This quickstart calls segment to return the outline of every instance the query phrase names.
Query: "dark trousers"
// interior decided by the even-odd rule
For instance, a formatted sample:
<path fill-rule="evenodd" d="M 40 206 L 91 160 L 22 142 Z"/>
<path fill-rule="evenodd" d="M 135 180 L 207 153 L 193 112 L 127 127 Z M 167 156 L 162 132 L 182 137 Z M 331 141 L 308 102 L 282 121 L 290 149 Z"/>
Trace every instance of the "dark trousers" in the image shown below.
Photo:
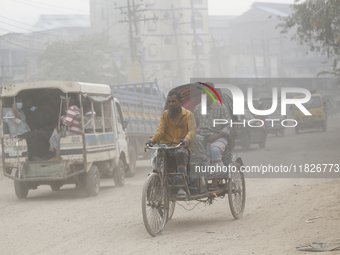
<path fill-rule="evenodd" d="M 179 149 L 171 150 L 167 151 L 168 155 L 167 164 L 169 166 L 170 172 L 173 172 L 174 169 L 177 173 L 182 173 L 186 174 L 188 158 L 189 158 L 189 153 L 187 149 L 181 148 Z M 161 146 L 168 146 L 163 144 L 162 144 Z"/>
<path fill-rule="evenodd" d="M 27 144 L 28 148 L 29 157 L 43 157 L 47 149 L 48 152 L 48 140 L 45 138 L 47 137 L 44 131 L 33 131 L 31 132 L 27 132 L 17 137 L 26 139 Z"/>

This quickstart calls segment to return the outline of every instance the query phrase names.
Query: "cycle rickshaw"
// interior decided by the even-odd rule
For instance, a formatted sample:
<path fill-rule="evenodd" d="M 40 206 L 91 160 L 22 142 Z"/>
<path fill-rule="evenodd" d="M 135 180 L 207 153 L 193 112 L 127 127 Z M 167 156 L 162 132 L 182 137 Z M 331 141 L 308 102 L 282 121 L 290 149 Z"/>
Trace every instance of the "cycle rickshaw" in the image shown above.
<path fill-rule="evenodd" d="M 183 199 L 176 199 L 177 188 L 183 188 L 187 194 L 185 201 L 191 201 L 195 200 L 212 204 L 214 199 L 228 197 L 230 207 L 232 215 L 236 219 L 240 218 L 243 214 L 245 206 L 245 182 L 243 172 L 239 171 L 243 164 L 242 159 L 235 154 L 232 154 L 235 137 L 231 136 L 228 140 L 228 144 L 223 154 L 222 160 L 225 166 L 231 166 L 223 178 L 218 179 L 219 185 L 217 190 L 209 191 L 206 188 L 206 180 L 203 178 L 189 178 L 169 168 L 168 151 L 173 150 L 182 145 L 182 142 L 175 147 L 156 147 L 146 146 L 149 149 L 157 151 L 151 159 L 151 164 L 153 171 L 148 176 L 144 185 L 142 197 L 142 206 L 143 220 L 147 231 L 151 236 L 155 236 L 161 233 L 164 228 L 167 221 L 171 219 L 174 213 L 177 201 L 183 201 Z M 202 87 L 199 83 L 194 83 L 181 86 L 175 89 L 182 92 L 182 107 L 193 111 L 194 107 L 201 101 L 201 94 L 200 90 L 191 88 Z M 232 101 L 229 96 L 220 93 L 222 102 L 227 106 L 230 113 L 232 113 Z M 180 182 L 174 181 L 174 177 L 180 178 Z M 190 167 L 190 159 L 187 167 Z"/>

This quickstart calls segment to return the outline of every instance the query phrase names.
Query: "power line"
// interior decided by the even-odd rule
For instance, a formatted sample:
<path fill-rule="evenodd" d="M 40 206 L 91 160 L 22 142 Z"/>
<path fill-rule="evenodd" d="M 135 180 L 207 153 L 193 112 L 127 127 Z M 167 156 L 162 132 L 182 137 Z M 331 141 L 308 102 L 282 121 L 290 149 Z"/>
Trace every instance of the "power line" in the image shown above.
<path fill-rule="evenodd" d="M 44 9 L 47 10 L 61 13 L 66 14 L 71 14 L 73 13 L 67 12 L 66 12 L 58 10 L 47 8 L 39 6 L 32 4 L 27 3 L 18 1 L 19 0 L 12 0 L 18 3 L 26 5 L 35 7 L 40 9 Z"/>
<path fill-rule="evenodd" d="M 117 4 L 115 8 L 121 10 L 121 14 L 125 14 L 128 18 L 125 20 L 121 20 L 118 22 L 123 23 L 128 23 L 129 25 L 129 35 L 130 41 L 131 57 L 132 61 L 135 61 L 137 56 L 137 46 L 138 40 L 136 40 L 136 37 L 139 36 L 138 27 L 138 23 L 141 21 L 156 20 L 156 17 L 150 18 L 141 18 L 141 15 L 138 16 L 136 13 L 144 11 L 138 9 L 142 4 L 135 5 L 134 0 L 132 0 L 132 5 L 130 5 L 130 0 L 127 0 L 128 4 L 127 6 L 117 7 Z M 124 10 L 127 9 L 126 11 Z"/>
<path fill-rule="evenodd" d="M 33 50 L 38 51 L 44 51 L 46 50 L 36 49 L 35 49 L 23 46 L 12 42 L 5 39 L 1 37 L 0 36 L 0 40 L 1 40 L 5 41 L 9 43 L 25 49 Z"/>
<path fill-rule="evenodd" d="M 156 15 L 155 11 L 151 9 L 150 5 L 149 5 L 142 0 L 141 1 L 149 10 L 150 11 L 154 14 L 155 17 Z M 163 23 L 168 26 L 172 26 L 172 24 L 167 23 L 166 24 L 165 19 L 159 19 L 157 16 L 157 21 L 161 21 Z"/>
<path fill-rule="evenodd" d="M 37 37 L 26 35 L 28 34 L 19 33 L 6 29 L 0 28 L 1 30 L 6 31 L 7 31 L 7 33 L 2 35 L 3 36 L 5 35 L 10 36 L 16 39 L 24 41 L 31 42 L 31 44 L 33 40 L 42 39 Z M 64 38 L 66 37 L 62 36 L 55 35 L 51 33 L 51 34 L 48 35 L 57 39 L 66 39 Z M 19 36 L 26 37 L 27 39 L 16 37 Z M 35 31 L 35 33 L 38 33 L 42 31 L 40 31 Z M 38 42 L 34 42 L 34 43 L 38 43 L 39 44 Z"/>
<path fill-rule="evenodd" d="M 32 25 L 18 21 L 5 17 L 0 15 L 0 17 L 6 19 L 19 23 L 32 27 L 40 28 L 43 29 L 47 29 L 45 28 L 40 27 L 33 25 Z"/>
<path fill-rule="evenodd" d="M 175 44 L 176 52 L 177 63 L 178 67 L 177 68 L 178 76 L 178 80 L 181 81 L 182 79 L 182 62 L 181 62 L 179 49 L 177 33 L 177 23 L 175 18 L 174 7 L 175 6 L 171 5 L 172 11 L 173 28 L 175 40 Z"/>
<path fill-rule="evenodd" d="M 92 1 L 90 0 L 91 1 L 85 0 L 80 0 L 84 2 L 90 3 L 90 2 L 95 4 L 98 5 L 102 6 L 103 4 L 93 0 Z M 106 3 L 114 4 L 116 3 L 109 1 Z"/>
<path fill-rule="evenodd" d="M 197 63 L 195 62 L 197 61 L 193 60 L 193 63 L 190 63 L 185 66 L 184 66 L 183 70 L 188 69 L 186 68 L 192 67 Z M 211 51 L 207 51 L 209 52 L 205 54 L 198 59 L 201 59 L 205 57 L 210 55 L 211 53 Z M 163 76 L 163 79 L 169 78 L 169 77 L 173 76 L 172 74 L 170 75 Z M 187 60 L 185 59 L 184 59 L 185 61 Z"/>
<path fill-rule="evenodd" d="M 108 28 L 101 33 L 85 42 L 80 44 L 80 46 L 83 46 L 89 43 L 98 38 L 104 34 L 119 22 L 120 21 L 118 21 L 114 23 Z M 23 48 L 33 50 L 45 51 L 46 50 L 36 49 L 35 49 L 23 46 L 12 42 L 1 37 L 0 38 L 0 39 L 5 41 L 9 43 L 17 46 Z M 79 47 L 76 48 L 72 47 L 67 47 L 65 48 L 61 48 L 57 50 L 61 50 L 76 49 L 79 49 Z M 46 46 L 45 44 L 44 46 Z"/>
<path fill-rule="evenodd" d="M 30 2 L 32 3 L 41 5 L 46 6 L 56 7 L 61 9 L 65 9 L 73 11 L 85 12 L 88 13 L 88 12 L 83 10 L 75 9 L 64 7 L 53 5 L 44 3 L 40 3 L 35 1 L 29 0 L 25 0 L 26 2 Z"/>
<path fill-rule="evenodd" d="M 190 1 L 191 5 L 192 19 L 192 26 L 194 34 L 195 53 L 196 61 L 196 67 L 198 71 L 199 69 L 199 56 L 197 40 L 196 26 L 195 11 L 194 13 L 193 1 Z"/>
<path fill-rule="evenodd" d="M 3 23 L 14 27 L 22 29 L 33 32 L 37 32 L 36 31 L 29 29 L 14 25 L 3 21 L 0 21 L 0 23 Z"/>
<path fill-rule="evenodd" d="M 17 37 L 14 35 L 10 35 L 12 34 L 8 35 L 8 37 L 10 37 L 16 40 L 23 41 L 21 42 L 26 42 L 27 45 L 27 42 L 32 44 L 35 45 L 40 45 L 44 47 L 46 47 L 49 43 L 51 41 L 47 40 L 46 41 L 45 39 L 43 43 L 41 39 L 38 41 L 34 40 L 37 39 L 38 38 L 30 37 L 30 38 L 34 39 L 32 40 L 28 39 L 28 40 L 23 38 Z M 23 36 L 25 36 L 24 34 Z"/>

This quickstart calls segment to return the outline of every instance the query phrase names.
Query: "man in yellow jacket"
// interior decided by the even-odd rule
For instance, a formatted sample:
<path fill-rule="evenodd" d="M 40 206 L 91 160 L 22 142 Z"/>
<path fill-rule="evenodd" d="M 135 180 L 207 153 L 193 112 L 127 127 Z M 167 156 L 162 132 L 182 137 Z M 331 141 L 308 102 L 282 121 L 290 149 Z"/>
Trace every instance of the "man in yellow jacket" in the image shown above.
<path fill-rule="evenodd" d="M 181 92 L 176 90 L 171 90 L 167 96 L 169 109 L 163 112 L 159 125 L 156 132 L 148 142 L 153 144 L 158 143 L 165 144 L 169 146 L 177 146 L 182 139 L 185 144 L 178 149 L 176 149 L 174 155 L 176 160 L 177 166 L 177 172 L 186 174 L 186 168 L 189 155 L 189 149 L 190 141 L 193 141 L 196 135 L 196 126 L 195 119 L 193 115 L 190 111 L 185 109 L 181 106 L 182 100 L 182 96 Z M 178 192 L 177 197 L 180 198 L 186 198 L 187 194 L 181 187 Z"/>

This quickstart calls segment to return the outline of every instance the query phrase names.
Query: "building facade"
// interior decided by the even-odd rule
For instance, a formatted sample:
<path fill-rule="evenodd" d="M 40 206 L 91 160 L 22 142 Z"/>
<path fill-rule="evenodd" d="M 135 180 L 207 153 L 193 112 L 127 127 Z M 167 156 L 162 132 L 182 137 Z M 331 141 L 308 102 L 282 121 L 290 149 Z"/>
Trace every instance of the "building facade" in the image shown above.
<path fill-rule="evenodd" d="M 116 43 L 122 47 L 120 61 L 125 61 L 134 67 L 138 62 L 142 70 L 142 77 L 138 77 L 145 81 L 149 81 L 157 78 L 161 87 L 166 90 L 178 85 L 189 83 L 191 77 L 205 77 L 210 75 L 210 46 L 211 42 L 209 30 L 207 0 L 194 0 L 190 1 L 168 0 L 163 0 L 159 1 L 153 0 L 140 1 L 136 0 L 122 1 L 116 1 L 115 6 L 112 2 L 104 1 L 91 1 L 91 22 L 92 30 L 96 33 L 108 33 Z"/>
<path fill-rule="evenodd" d="M 221 28 L 224 23 L 224 36 L 223 41 L 217 44 L 219 60 L 222 64 L 222 73 L 217 71 L 219 70 L 216 64 L 216 57 L 212 54 L 211 64 L 213 76 L 218 77 L 247 78 L 315 78 L 320 71 L 329 68 L 321 62 L 328 60 L 318 52 L 306 53 L 310 51 L 308 47 L 299 45 L 297 42 L 290 40 L 295 31 L 293 29 L 287 34 L 280 34 L 280 28 L 276 28 L 280 22 L 280 18 L 286 17 L 291 14 L 291 10 L 288 4 L 265 3 L 261 2 L 254 2 L 251 9 L 241 15 L 234 18 L 228 22 L 220 23 L 215 22 L 226 17 L 209 17 L 210 20 L 215 21 L 210 23 L 210 29 L 213 37 L 218 37 L 221 33 Z"/>
<path fill-rule="evenodd" d="M 44 51 L 49 43 L 60 40 L 73 40 L 77 39 L 83 35 L 90 33 L 90 17 L 87 15 L 41 15 L 38 21 L 31 29 L 29 33 L 9 33 L 0 37 L 0 52 L 1 76 L 0 85 L 6 85 L 21 82 L 29 80 L 31 75 L 38 68 L 35 63 L 33 56 Z"/>

